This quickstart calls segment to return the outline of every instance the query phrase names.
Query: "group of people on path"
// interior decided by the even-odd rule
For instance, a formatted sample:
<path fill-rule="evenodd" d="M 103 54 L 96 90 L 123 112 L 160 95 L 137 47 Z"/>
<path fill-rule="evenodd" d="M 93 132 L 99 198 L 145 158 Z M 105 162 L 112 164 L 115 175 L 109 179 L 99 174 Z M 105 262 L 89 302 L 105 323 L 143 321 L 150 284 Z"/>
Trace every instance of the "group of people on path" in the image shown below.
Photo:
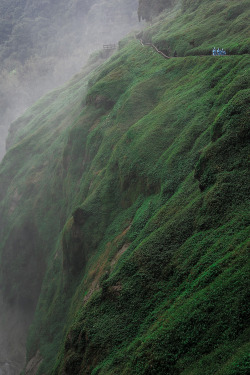
<path fill-rule="evenodd" d="M 219 47 L 216 51 L 216 48 L 214 47 L 212 51 L 212 55 L 215 56 L 217 56 L 226 55 L 226 51 L 225 50 L 224 51 L 222 47 L 221 51 Z"/>

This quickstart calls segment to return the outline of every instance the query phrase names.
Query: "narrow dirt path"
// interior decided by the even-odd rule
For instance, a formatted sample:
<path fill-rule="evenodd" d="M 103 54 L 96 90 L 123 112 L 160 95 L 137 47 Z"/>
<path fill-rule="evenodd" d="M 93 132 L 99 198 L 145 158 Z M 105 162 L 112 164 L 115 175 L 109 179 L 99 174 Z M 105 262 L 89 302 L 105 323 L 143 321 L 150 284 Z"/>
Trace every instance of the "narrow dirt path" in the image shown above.
<path fill-rule="evenodd" d="M 139 39 L 140 42 L 142 46 L 150 46 L 155 49 L 155 51 L 164 57 L 164 58 L 168 59 L 172 58 L 166 55 L 161 51 L 157 49 L 157 48 L 154 44 L 150 43 L 145 43 L 141 40 L 143 39 Z"/>
<path fill-rule="evenodd" d="M 164 57 L 164 58 L 169 59 L 173 58 L 177 58 L 177 56 L 174 56 L 170 57 L 163 53 L 162 51 L 158 50 L 158 49 L 154 44 L 150 43 L 144 43 L 142 39 L 136 39 L 139 40 L 141 45 L 144 46 L 149 46 L 153 48 L 156 52 Z M 206 56 L 214 56 L 212 55 L 192 55 L 195 56 L 203 57 Z M 213 57 L 222 57 L 217 55 L 215 56 Z M 230 54 L 230 56 L 235 56 L 237 55 L 232 55 Z M 186 57 L 184 56 L 178 56 L 181 57 Z M 225 55 L 228 56 L 229 56 L 229 55 Z"/>

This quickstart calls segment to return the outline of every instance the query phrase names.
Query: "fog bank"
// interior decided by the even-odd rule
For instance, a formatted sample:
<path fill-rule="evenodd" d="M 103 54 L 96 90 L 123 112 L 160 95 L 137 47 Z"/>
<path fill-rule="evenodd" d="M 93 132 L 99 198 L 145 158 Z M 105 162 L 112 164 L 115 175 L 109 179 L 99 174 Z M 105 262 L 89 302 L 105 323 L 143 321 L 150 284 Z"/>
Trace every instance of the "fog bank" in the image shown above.
<path fill-rule="evenodd" d="M 26 312 L 22 311 L 16 306 L 12 306 L 12 307 L 5 303 L 0 293 L 0 375 L 16 375 L 20 373 L 25 363 L 25 354 L 26 350 L 25 348 L 27 332 L 28 327 L 31 321 L 31 316 Z"/>
<path fill-rule="evenodd" d="M 103 48 L 103 44 L 116 43 L 132 29 L 140 27 L 137 14 L 138 0 L 101 1 L 95 0 L 90 3 L 86 1 L 76 1 L 62 2 L 56 6 L 52 1 L 42 2 L 39 7 L 35 0 L 27 2 L 21 14 L 24 18 L 20 18 L 9 37 L 8 41 L 0 44 L 0 61 L 1 65 L 0 78 L 0 161 L 5 153 L 5 142 L 10 124 L 17 118 L 40 97 L 49 91 L 65 82 L 78 72 L 86 62 L 91 53 Z M 62 15 L 60 21 L 60 11 Z M 47 7 L 50 2 L 50 8 Z"/>

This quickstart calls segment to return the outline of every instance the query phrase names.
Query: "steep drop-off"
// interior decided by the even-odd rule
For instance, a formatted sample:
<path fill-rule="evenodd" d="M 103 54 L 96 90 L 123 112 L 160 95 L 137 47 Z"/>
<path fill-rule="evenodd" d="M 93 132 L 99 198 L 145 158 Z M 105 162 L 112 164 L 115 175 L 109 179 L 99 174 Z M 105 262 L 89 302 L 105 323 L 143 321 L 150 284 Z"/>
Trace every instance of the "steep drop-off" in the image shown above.
<path fill-rule="evenodd" d="M 12 125 L 8 141 L 9 150 L 0 166 L 0 184 L 1 290 L 6 304 L 34 314 L 27 341 L 27 375 L 33 365 L 35 374 L 71 375 L 78 374 L 106 375 L 123 374 L 163 375 L 167 374 L 244 375 L 249 371 L 249 268 L 247 252 L 249 248 L 249 175 L 247 155 L 249 148 L 249 57 L 244 48 L 249 37 L 249 28 L 246 19 L 249 14 L 249 2 L 244 0 L 238 9 L 234 1 L 204 1 L 176 3 L 176 7 L 163 13 L 138 37 L 162 47 L 164 39 L 169 49 L 178 51 L 178 58 L 165 59 L 151 48 L 142 45 L 133 35 L 120 42 L 119 50 L 101 66 L 97 56 L 93 57 L 88 66 L 68 84 L 43 98 Z M 208 26 L 217 20 L 217 36 L 213 34 L 213 44 L 218 43 L 233 54 L 217 58 L 209 55 Z M 229 14 L 234 34 L 230 40 L 229 29 L 220 32 L 221 23 L 226 29 Z M 195 43 L 189 43 L 187 29 Z"/>

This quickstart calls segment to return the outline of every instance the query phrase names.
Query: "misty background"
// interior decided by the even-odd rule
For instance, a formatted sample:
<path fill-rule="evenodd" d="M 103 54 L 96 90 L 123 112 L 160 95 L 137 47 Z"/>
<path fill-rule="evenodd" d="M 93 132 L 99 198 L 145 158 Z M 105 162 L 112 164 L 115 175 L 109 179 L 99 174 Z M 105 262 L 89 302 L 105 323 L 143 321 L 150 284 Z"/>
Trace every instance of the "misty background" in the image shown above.
<path fill-rule="evenodd" d="M 78 72 L 86 62 L 91 53 L 102 48 L 104 44 L 111 44 L 116 43 L 133 28 L 138 29 L 140 26 L 137 13 L 138 0 L 0 0 L 0 161 L 5 153 L 5 143 L 10 124 L 40 97 L 49 91 L 65 82 Z"/>
<path fill-rule="evenodd" d="M 5 303 L 0 292 L 0 375 L 12 375 L 19 374 L 21 369 L 24 364 L 25 354 L 25 348 L 27 335 L 27 331 L 30 324 L 31 319 L 31 315 L 22 311 L 16 306 L 14 308 Z"/>
<path fill-rule="evenodd" d="M 0 0 L 0 162 L 6 151 L 6 140 L 10 124 L 44 94 L 67 81 L 83 67 L 92 53 L 103 48 L 103 44 L 111 44 L 116 43 L 131 30 L 140 28 L 137 12 L 138 0 Z M 28 327 L 31 321 L 32 317 L 18 310 L 17 306 L 9 307 L 3 300 L 0 287 L 0 375 L 14 375 L 19 374 L 25 363 L 25 345 Z"/>

